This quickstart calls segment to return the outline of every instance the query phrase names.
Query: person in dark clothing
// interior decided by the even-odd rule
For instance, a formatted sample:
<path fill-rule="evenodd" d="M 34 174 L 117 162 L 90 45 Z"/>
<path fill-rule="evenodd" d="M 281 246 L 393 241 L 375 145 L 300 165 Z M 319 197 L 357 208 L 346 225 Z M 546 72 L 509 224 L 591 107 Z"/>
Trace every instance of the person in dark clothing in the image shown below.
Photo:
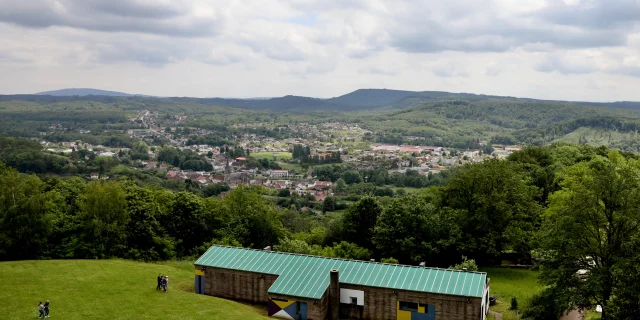
<path fill-rule="evenodd" d="M 49 300 L 46 300 L 45 305 L 44 303 L 44 308 L 45 316 L 43 317 L 48 318 L 49 316 L 49 310 L 50 304 Z"/>
<path fill-rule="evenodd" d="M 39 301 L 38 308 L 39 314 L 38 318 L 43 318 L 45 317 L 44 310 L 44 306 L 41 301 L 40 303 Z"/>
<path fill-rule="evenodd" d="M 165 294 L 167 291 L 167 283 L 166 278 L 162 278 L 162 289 L 163 287 Z"/>
<path fill-rule="evenodd" d="M 162 282 L 163 277 L 162 276 L 160 273 L 157 278 L 157 286 L 156 290 L 161 290 Z"/>

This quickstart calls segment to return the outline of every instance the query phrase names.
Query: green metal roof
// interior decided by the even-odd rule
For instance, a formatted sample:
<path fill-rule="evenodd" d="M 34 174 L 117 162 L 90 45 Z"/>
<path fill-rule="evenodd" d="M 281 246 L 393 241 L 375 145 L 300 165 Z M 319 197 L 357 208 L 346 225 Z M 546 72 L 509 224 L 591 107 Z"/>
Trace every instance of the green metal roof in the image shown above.
<path fill-rule="evenodd" d="M 483 291 L 486 281 L 486 273 L 422 267 L 330 258 L 232 247 L 213 246 L 196 261 L 196 265 L 277 275 L 277 279 L 269 289 L 268 293 L 315 299 L 320 299 L 329 285 L 329 270 L 334 269 L 339 270 L 339 283 L 414 291 L 472 297 L 482 297 Z"/>

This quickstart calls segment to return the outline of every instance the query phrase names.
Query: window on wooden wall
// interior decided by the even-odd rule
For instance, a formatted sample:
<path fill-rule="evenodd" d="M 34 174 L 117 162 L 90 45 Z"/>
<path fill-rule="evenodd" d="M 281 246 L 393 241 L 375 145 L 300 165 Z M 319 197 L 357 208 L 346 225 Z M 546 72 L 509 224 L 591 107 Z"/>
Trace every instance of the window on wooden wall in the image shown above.
<path fill-rule="evenodd" d="M 405 302 L 401 301 L 399 304 L 399 306 L 400 310 L 411 311 L 418 311 L 418 303 L 410 302 Z"/>
<path fill-rule="evenodd" d="M 357 297 L 350 297 L 350 303 L 353 305 L 357 305 Z"/>

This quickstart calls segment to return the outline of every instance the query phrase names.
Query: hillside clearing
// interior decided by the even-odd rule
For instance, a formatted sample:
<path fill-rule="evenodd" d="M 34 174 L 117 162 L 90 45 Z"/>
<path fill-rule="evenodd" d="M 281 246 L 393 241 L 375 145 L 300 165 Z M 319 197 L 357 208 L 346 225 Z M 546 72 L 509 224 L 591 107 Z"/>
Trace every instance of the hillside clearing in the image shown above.
<path fill-rule="evenodd" d="M 0 292 L 0 312 L 2 319 L 28 319 L 37 317 L 37 303 L 49 299 L 51 303 L 51 317 L 55 319 L 203 319 L 231 319 L 254 320 L 267 319 L 266 311 L 256 307 L 218 298 L 193 294 L 193 270 L 186 264 L 152 264 L 120 260 L 43 260 L 34 261 L 0 262 L 0 282 L 3 288 Z M 165 294 L 155 290 L 155 278 L 161 273 L 169 276 L 169 292 Z"/>
<path fill-rule="evenodd" d="M 487 272 L 490 282 L 490 296 L 498 296 L 497 304 L 490 309 L 502 314 L 504 320 L 508 320 L 519 319 L 515 311 L 508 310 L 510 303 L 511 297 L 516 297 L 521 310 L 526 306 L 533 295 L 543 290 L 543 286 L 537 281 L 538 272 L 530 270 L 522 269 L 496 268 L 481 268 L 480 271 Z"/>

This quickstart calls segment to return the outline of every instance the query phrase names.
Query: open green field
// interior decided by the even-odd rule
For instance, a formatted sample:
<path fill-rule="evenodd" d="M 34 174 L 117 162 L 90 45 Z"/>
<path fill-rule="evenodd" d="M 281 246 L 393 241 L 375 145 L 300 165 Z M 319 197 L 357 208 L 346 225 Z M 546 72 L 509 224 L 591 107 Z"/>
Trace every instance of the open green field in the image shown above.
<path fill-rule="evenodd" d="M 37 303 L 49 299 L 51 303 L 51 318 L 56 319 L 225 319 L 257 320 L 266 318 L 266 311 L 257 307 L 231 301 L 193 293 L 193 266 L 189 263 L 152 264 L 120 260 L 44 260 L 36 261 L 0 262 L 0 319 L 26 319 L 37 318 Z M 169 276 L 169 290 L 167 294 L 155 290 L 158 273 Z"/>
<path fill-rule="evenodd" d="M 490 296 L 498 296 L 497 304 L 490 309 L 503 314 L 503 320 L 519 319 L 515 311 L 508 310 L 510 303 L 511 297 L 516 297 L 521 309 L 525 306 L 533 295 L 543 290 L 543 286 L 537 282 L 537 278 L 538 272 L 524 269 L 496 268 L 481 268 L 480 271 L 487 272 L 490 282 Z"/>
<path fill-rule="evenodd" d="M 273 160 L 273 153 L 275 152 L 261 152 L 257 153 L 254 153 L 249 156 L 258 159 L 267 158 L 265 159 Z M 292 153 L 288 152 L 277 152 L 278 154 L 277 160 L 287 159 L 291 159 L 292 157 Z"/>

